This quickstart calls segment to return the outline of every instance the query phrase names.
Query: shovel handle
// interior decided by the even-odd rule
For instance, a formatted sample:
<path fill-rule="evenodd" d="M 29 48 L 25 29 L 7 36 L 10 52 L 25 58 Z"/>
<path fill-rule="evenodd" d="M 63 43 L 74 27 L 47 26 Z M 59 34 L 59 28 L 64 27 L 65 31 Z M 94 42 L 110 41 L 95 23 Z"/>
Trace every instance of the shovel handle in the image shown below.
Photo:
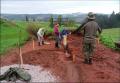
<path fill-rule="evenodd" d="M 96 39 L 97 44 L 101 43 L 98 41 L 101 39 L 97 38 Z"/>
<path fill-rule="evenodd" d="M 35 42 L 33 37 L 32 36 L 32 41 L 33 51 L 35 48 Z"/>

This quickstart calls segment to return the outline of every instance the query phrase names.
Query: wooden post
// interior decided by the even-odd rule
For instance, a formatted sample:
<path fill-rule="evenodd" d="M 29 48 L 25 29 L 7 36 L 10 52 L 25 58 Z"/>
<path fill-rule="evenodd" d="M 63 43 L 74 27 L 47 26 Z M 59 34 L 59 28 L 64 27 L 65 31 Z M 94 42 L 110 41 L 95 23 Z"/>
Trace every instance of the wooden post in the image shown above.
<path fill-rule="evenodd" d="M 24 67 L 23 66 L 23 60 L 21 47 L 20 46 L 19 50 L 20 62 L 20 68 Z"/>
<path fill-rule="evenodd" d="M 76 55 L 74 53 L 73 55 L 73 63 L 75 63 L 76 59 Z"/>
<path fill-rule="evenodd" d="M 34 38 L 32 36 L 32 41 L 33 45 L 32 43 L 33 49 L 34 50 L 35 49 L 35 45 Z"/>

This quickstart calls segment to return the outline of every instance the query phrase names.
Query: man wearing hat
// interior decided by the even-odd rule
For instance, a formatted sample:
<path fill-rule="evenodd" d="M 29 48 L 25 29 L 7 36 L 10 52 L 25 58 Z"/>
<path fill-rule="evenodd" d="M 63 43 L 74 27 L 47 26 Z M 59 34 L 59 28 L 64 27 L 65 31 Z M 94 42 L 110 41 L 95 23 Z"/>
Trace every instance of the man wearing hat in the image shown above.
<path fill-rule="evenodd" d="M 95 40 L 97 36 L 97 31 L 98 31 L 100 35 L 102 31 L 97 22 L 95 22 L 95 14 L 93 12 L 89 12 L 87 17 L 88 21 L 86 24 L 85 23 L 81 29 L 82 30 L 84 30 L 83 44 L 84 58 L 85 56 L 84 62 L 87 64 L 92 64 L 92 58 L 95 46 Z"/>

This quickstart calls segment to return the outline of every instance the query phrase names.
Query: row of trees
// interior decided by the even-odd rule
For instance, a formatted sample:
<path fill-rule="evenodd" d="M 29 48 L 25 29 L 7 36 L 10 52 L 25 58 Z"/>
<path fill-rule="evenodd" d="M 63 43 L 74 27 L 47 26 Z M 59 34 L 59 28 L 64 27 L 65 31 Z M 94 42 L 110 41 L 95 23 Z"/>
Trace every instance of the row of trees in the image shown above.
<path fill-rule="evenodd" d="M 52 28 L 54 26 L 53 22 L 54 24 L 53 20 L 53 16 L 51 16 L 49 20 L 50 24 L 49 26 Z"/>
<path fill-rule="evenodd" d="M 62 18 L 62 15 L 59 15 L 57 19 L 55 18 L 53 18 L 52 14 L 49 20 L 50 25 L 49 25 L 52 29 L 54 25 L 54 22 L 58 22 L 58 23 L 60 26 L 63 25 L 67 27 L 74 27 L 76 23 L 75 22 L 74 20 L 66 18 Z"/>
<path fill-rule="evenodd" d="M 100 14 L 96 14 L 96 20 L 102 28 L 109 28 L 120 27 L 120 13 L 116 13 L 116 15 L 114 11 L 113 12 L 111 15 Z M 60 15 L 56 18 L 54 18 L 51 14 L 51 17 L 49 19 L 49 25 L 52 29 L 54 25 L 54 21 L 55 23 L 57 21 L 60 26 L 63 25 L 67 27 L 74 27 L 76 24 L 75 19 L 73 19 L 63 18 L 62 15 Z M 27 17 L 29 16 L 26 16 L 26 21 L 30 21 L 31 20 Z M 32 21 L 33 21 L 37 20 L 33 18 Z"/>
<path fill-rule="evenodd" d="M 51 16 L 49 20 L 50 24 L 49 26 L 52 28 L 53 28 L 55 20 L 57 23 L 58 21 L 58 23 L 61 27 L 62 23 L 62 15 L 59 15 L 57 19 L 54 19 L 52 15 Z"/>
<path fill-rule="evenodd" d="M 25 21 L 28 21 L 26 22 L 31 21 L 36 21 L 36 19 L 34 18 L 31 19 L 27 16 L 25 16 Z"/>
<path fill-rule="evenodd" d="M 114 11 L 113 12 L 110 16 L 106 15 L 96 15 L 96 20 L 102 28 L 109 28 L 120 27 L 120 13 L 116 13 L 116 15 Z"/>
<path fill-rule="evenodd" d="M 120 27 L 120 13 L 117 13 L 115 14 L 114 10 L 111 15 L 100 14 L 96 14 L 96 20 L 102 28 L 111 28 Z M 76 25 L 74 24 L 76 24 L 74 20 L 70 19 L 72 20 L 68 19 L 65 21 L 63 21 L 63 19 L 61 15 L 59 15 L 57 19 L 57 23 L 58 22 L 60 26 L 63 25 L 67 26 L 68 27 L 72 27 Z M 54 21 L 53 16 L 51 16 L 49 21 L 50 23 L 50 27 L 54 27 L 53 26 Z"/>

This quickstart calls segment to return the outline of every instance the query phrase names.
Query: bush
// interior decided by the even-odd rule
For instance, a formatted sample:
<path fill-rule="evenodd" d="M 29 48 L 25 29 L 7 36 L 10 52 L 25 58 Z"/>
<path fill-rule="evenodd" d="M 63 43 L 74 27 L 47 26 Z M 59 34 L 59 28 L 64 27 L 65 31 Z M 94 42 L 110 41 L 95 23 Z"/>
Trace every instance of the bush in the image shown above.
<path fill-rule="evenodd" d="M 26 29 L 28 30 L 26 31 L 30 34 L 29 35 L 37 38 L 37 32 L 39 28 L 38 26 L 33 23 L 29 23 Z"/>

